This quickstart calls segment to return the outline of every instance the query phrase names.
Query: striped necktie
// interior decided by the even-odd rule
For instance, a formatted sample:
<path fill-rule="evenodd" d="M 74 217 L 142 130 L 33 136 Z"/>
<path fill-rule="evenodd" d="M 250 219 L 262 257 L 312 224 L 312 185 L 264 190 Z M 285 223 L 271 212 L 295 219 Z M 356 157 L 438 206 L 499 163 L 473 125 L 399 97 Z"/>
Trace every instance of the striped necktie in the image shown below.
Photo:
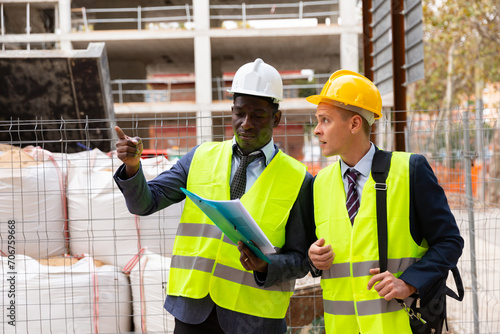
<path fill-rule="evenodd" d="M 360 204 L 359 203 L 359 195 L 358 195 L 356 182 L 357 178 L 360 173 L 354 168 L 351 168 L 347 170 L 346 174 L 348 182 L 348 189 L 347 194 L 346 207 L 352 224 L 356 215 L 359 209 Z"/>
<path fill-rule="evenodd" d="M 265 155 L 261 151 L 257 151 L 253 152 L 248 155 L 242 155 L 238 149 L 234 151 L 240 156 L 240 163 L 231 182 L 230 189 L 230 197 L 232 201 L 232 199 L 241 198 L 245 192 L 246 186 L 246 170 L 248 165 L 254 160 Z"/>

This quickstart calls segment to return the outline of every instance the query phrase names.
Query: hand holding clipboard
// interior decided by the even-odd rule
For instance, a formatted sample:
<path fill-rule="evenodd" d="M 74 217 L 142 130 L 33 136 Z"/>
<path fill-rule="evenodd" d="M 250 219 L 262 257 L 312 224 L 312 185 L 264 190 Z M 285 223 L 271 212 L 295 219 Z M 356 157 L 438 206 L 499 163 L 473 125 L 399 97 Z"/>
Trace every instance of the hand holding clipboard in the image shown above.
<path fill-rule="evenodd" d="M 238 244 L 238 241 L 242 241 L 246 246 L 250 248 L 255 255 L 264 261 L 270 263 L 269 258 L 264 254 L 270 254 L 275 253 L 275 249 L 269 240 L 242 204 L 239 199 L 224 201 L 218 201 L 205 199 L 191 192 L 184 188 L 180 188 L 211 220 L 233 243 Z"/>

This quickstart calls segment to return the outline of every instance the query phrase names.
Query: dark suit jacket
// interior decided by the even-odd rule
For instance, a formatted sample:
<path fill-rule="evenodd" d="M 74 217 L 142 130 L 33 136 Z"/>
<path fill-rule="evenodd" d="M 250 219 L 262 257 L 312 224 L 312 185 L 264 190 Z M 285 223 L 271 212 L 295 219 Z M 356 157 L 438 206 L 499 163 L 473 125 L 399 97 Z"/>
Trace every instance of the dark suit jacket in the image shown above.
<path fill-rule="evenodd" d="M 312 207 L 312 176 L 307 173 L 297 199 L 292 208 L 286 226 L 286 240 L 280 254 L 269 255 L 271 262 L 268 267 L 268 273 L 264 275 L 253 273 L 258 285 L 266 287 L 288 280 L 305 276 L 309 270 L 306 258 L 308 247 L 314 240 L 314 229 Z M 133 178 L 126 179 L 123 165 L 118 169 L 114 177 L 117 184 L 124 195 L 129 212 L 140 215 L 148 215 L 183 200 L 186 196 L 179 188 L 186 187 L 187 179 L 192 159 L 196 148 L 184 156 L 169 170 L 163 172 L 156 178 L 146 183 L 141 169 Z M 222 329 L 229 333 L 284 333 L 286 329 L 285 319 L 273 319 L 256 317 L 217 307 L 217 315 Z M 179 297 L 167 296 L 165 307 L 174 317 L 186 323 L 196 324 L 204 322 L 215 305 L 209 295 L 202 299 L 194 299 Z M 275 153 L 279 150 L 275 147 Z M 229 179 L 224 181 L 229 183 Z"/>

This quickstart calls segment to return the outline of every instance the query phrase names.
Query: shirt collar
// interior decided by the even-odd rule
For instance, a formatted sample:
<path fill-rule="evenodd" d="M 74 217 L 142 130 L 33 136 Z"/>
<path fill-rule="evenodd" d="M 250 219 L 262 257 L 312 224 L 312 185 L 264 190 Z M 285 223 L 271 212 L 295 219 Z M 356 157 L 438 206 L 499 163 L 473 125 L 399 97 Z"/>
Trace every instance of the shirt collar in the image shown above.
<path fill-rule="evenodd" d="M 374 144 L 370 142 L 370 148 L 368 152 L 363 157 L 354 167 L 357 171 L 365 177 L 368 177 L 370 172 L 373 159 L 375 152 L 375 146 Z M 340 159 L 341 168 L 342 176 L 344 176 L 346 172 L 350 167 L 346 164 Z"/>
<path fill-rule="evenodd" d="M 275 154 L 275 151 L 273 138 L 271 138 L 270 142 L 260 149 L 260 151 L 262 151 L 265 157 L 266 166 L 270 163 L 273 158 Z M 232 144 L 233 150 L 237 144 L 234 136 L 232 140 Z"/>

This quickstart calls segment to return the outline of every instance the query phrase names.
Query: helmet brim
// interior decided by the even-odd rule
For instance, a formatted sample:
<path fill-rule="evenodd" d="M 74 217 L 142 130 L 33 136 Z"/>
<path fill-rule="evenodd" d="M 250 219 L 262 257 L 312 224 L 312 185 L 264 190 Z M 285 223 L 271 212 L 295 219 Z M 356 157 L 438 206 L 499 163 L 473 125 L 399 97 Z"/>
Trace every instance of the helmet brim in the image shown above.
<path fill-rule="evenodd" d="M 319 103 L 324 102 L 330 101 L 335 102 L 342 104 L 346 106 L 352 106 L 355 108 L 361 109 L 374 114 L 374 118 L 379 120 L 382 116 L 382 114 L 381 113 L 376 111 L 363 108 L 355 104 L 347 103 L 346 102 L 333 99 L 320 95 L 312 95 L 307 97 L 306 96 L 306 101 L 316 105 L 319 105 Z M 347 108 L 349 110 L 360 113 L 360 110 Z"/>
<path fill-rule="evenodd" d="M 307 101 L 313 104 L 318 105 L 324 97 L 325 96 L 317 95 L 312 95 L 307 97 L 306 96 L 306 101 Z"/>
<path fill-rule="evenodd" d="M 249 95 L 259 97 L 264 97 L 273 99 L 274 103 L 278 104 L 284 100 L 279 98 L 278 97 L 266 94 L 263 94 L 252 90 L 248 90 L 240 89 L 238 90 L 227 90 L 227 92 L 231 94 L 236 94 L 234 93 Z"/>

